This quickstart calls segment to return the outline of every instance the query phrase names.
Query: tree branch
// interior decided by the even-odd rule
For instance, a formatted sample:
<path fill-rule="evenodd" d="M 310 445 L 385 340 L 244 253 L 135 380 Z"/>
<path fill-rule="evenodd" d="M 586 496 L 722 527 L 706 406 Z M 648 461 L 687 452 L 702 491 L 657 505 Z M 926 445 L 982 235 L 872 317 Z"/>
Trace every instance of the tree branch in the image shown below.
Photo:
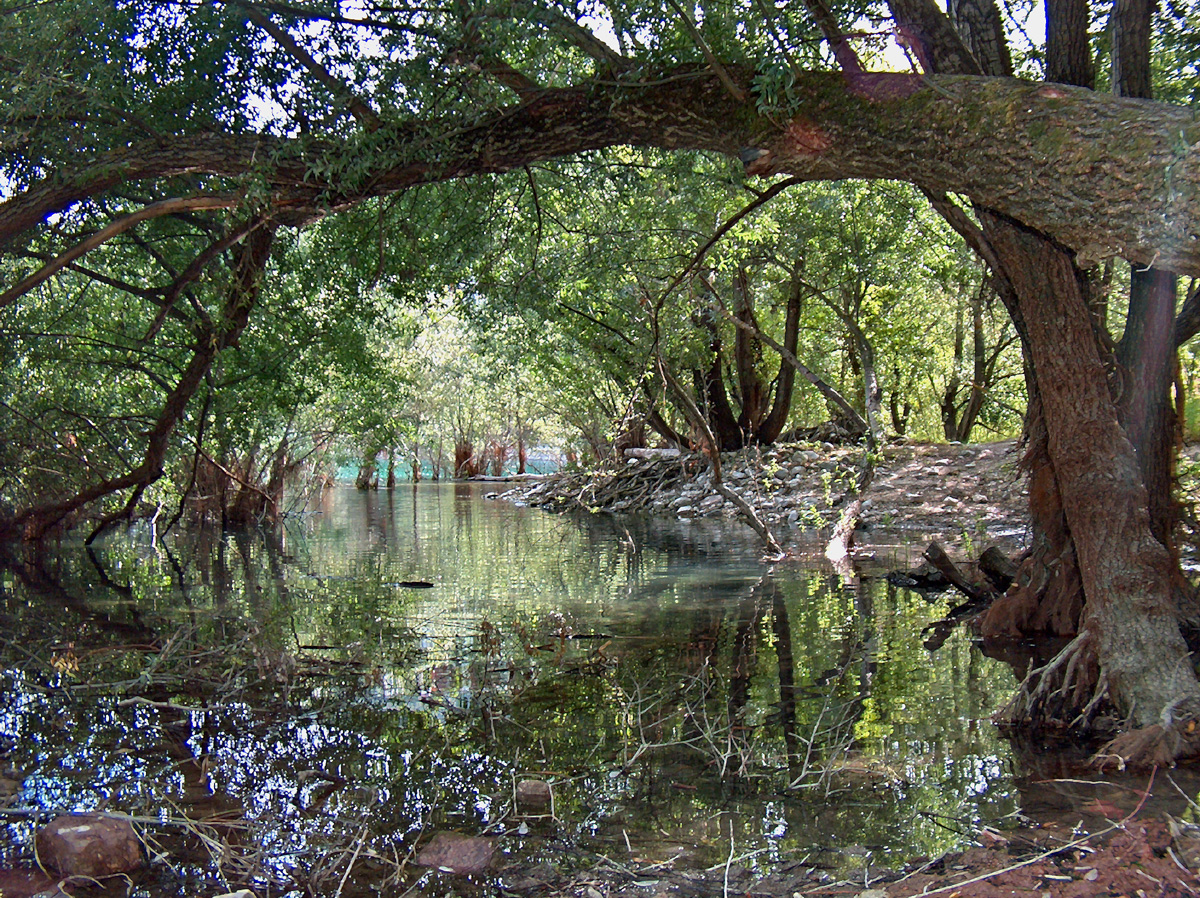
<path fill-rule="evenodd" d="M 382 123 L 376 112 L 343 82 L 335 77 L 306 50 L 298 44 L 286 30 L 274 24 L 263 12 L 253 5 L 242 0 L 224 0 L 243 9 L 251 20 L 270 35 L 283 49 L 291 55 L 340 101 L 346 106 L 367 131 L 376 131 Z"/>
<path fill-rule="evenodd" d="M 705 58 L 709 66 L 733 99 L 739 103 L 745 103 L 747 94 L 739 85 L 735 83 L 723 64 L 719 61 L 703 36 L 696 27 L 690 16 L 679 4 L 676 0 L 666 0 L 679 16 L 686 30 Z"/>
<path fill-rule="evenodd" d="M 80 242 L 10 288 L 0 295 L 0 309 L 11 304 L 14 300 L 40 285 L 83 255 L 143 221 L 184 211 L 192 211 L 204 209 L 226 209 L 235 207 L 241 202 L 240 198 L 216 195 L 163 200 L 144 207 L 111 223 L 103 229 Z"/>
<path fill-rule="evenodd" d="M 1082 265 L 1114 255 L 1185 275 L 1200 274 L 1200 139 L 1179 140 L 1197 132 L 1188 110 L 1150 101 L 1119 98 L 1062 85 L 1027 84 L 1010 79 L 949 76 L 866 75 L 869 85 L 853 84 L 840 73 L 811 73 L 794 84 L 795 110 L 789 120 L 761 115 L 752 100 L 736 104 L 716 76 L 693 65 L 637 82 L 592 83 L 586 88 L 547 89 L 535 100 L 500 109 L 489 118 L 389 125 L 385 149 L 330 139 L 196 133 L 114 149 L 74 168 L 64 168 L 0 204 L 0 245 L 43 222 L 46 217 L 122 184 L 181 175 L 255 176 L 266 188 L 264 201 L 283 226 L 298 226 L 366 199 L 423 184 L 509 171 L 531 163 L 619 145 L 710 151 L 736 158 L 746 146 L 762 151 L 748 170 L 755 175 L 787 174 L 805 180 L 856 178 L 906 181 L 935 194 L 954 194 L 1044 234 L 1075 251 Z M 747 88 L 752 73 L 726 67 Z M 349 167 L 363 174 L 349 182 L 341 175 Z"/>

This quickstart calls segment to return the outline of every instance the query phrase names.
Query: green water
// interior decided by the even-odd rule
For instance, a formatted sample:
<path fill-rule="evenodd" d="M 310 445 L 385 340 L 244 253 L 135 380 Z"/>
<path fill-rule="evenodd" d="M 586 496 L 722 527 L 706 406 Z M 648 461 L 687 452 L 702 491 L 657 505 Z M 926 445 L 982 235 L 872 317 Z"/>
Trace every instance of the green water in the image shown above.
<path fill-rule="evenodd" d="M 1010 752 L 988 718 L 1015 686 L 1011 669 L 979 654 L 961 631 L 933 653 L 922 646 L 921 630 L 945 612 L 953 597 L 933 601 L 868 577 L 846 583 L 828 570 L 762 563 L 753 535 L 740 526 L 707 521 L 571 519 L 487 499 L 479 486 L 425 484 L 388 494 L 332 489 L 274 540 L 246 534 L 158 540 L 145 531 L 109 539 L 92 553 L 72 544 L 11 563 L 3 574 L 0 697 L 0 773 L 16 786 L 0 819 L 0 863 L 26 863 L 39 812 L 97 809 L 132 815 L 162 856 L 130 894 L 192 894 L 211 885 L 252 885 L 262 894 L 402 893 L 421 873 L 410 864 L 415 846 L 442 830 L 497 837 L 500 854 L 483 887 L 502 886 L 525 872 L 612 863 L 643 871 L 737 864 L 758 872 L 801 860 L 836 872 L 851 864 L 892 866 L 962 845 L 986 822 L 1005 827 L 1019 800 Z M 514 805 L 515 782 L 526 777 L 550 783 L 553 807 L 534 811 Z"/>

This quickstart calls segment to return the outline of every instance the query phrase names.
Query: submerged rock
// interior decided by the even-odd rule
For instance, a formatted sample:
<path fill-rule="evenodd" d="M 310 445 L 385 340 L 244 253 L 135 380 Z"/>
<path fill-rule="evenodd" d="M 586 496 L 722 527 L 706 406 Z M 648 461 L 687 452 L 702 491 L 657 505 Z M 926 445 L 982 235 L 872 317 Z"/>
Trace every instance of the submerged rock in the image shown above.
<path fill-rule="evenodd" d="M 548 783 L 542 780 L 529 779 L 518 782 L 516 786 L 516 802 L 518 810 L 527 813 L 548 811 L 551 805 L 552 797 L 551 787 Z"/>
<path fill-rule="evenodd" d="M 477 874 L 486 871 L 491 864 L 496 848 L 494 839 L 483 837 L 473 837 L 457 833 L 443 832 L 435 835 L 416 857 L 418 865 L 458 874 Z"/>
<path fill-rule="evenodd" d="M 63 875 L 96 878 L 135 871 L 144 864 L 142 845 L 131 824 L 125 820 L 94 814 L 75 814 L 56 817 L 37 834 L 35 841 L 38 858 L 43 865 Z"/>

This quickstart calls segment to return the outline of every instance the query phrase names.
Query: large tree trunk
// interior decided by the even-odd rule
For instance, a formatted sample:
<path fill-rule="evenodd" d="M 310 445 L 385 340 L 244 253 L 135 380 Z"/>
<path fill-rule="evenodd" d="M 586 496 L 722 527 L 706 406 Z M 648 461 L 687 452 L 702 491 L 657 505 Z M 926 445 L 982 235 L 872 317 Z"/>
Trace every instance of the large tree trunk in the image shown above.
<path fill-rule="evenodd" d="M 1067 723 L 1087 707 L 1095 708 L 1104 688 L 1119 712 L 1141 727 L 1159 722 L 1165 710 L 1181 700 L 1200 700 L 1200 691 L 1178 623 L 1177 600 L 1178 567 L 1168 551 L 1151 533 L 1147 496 L 1133 447 L 1119 423 L 1080 276 L 1067 254 L 1037 233 L 1011 225 L 992 230 L 991 241 L 1002 259 L 1022 262 L 1006 269 L 1016 291 L 1044 415 L 1046 447 L 1060 496 L 1064 519 L 1076 550 L 1080 580 L 1086 600 L 1082 612 L 1079 639 L 1071 650 L 1085 660 L 1074 668 L 1084 680 L 1056 683 L 1054 689 L 1067 689 L 1073 701 L 1052 710 Z M 1038 683 L 1031 694 L 1041 696 L 1047 683 Z M 1035 715 L 1039 708 L 1032 705 L 1025 710 Z"/>
<path fill-rule="evenodd" d="M 754 72 L 727 65 L 743 96 L 734 96 L 714 74 L 691 67 L 672 72 L 647 72 L 644 81 L 625 80 L 539 91 L 537 98 L 474 120 L 426 121 L 383 125 L 367 150 L 329 139 L 200 133 L 166 136 L 86 157 L 75 170 L 55 172 L 0 204 L 0 246 L 10 246 L 53 214 L 124 185 L 126 191 L 172 177 L 213 175 L 214 189 L 226 190 L 224 178 L 254 177 L 264 205 L 278 211 L 282 224 L 300 226 L 360 201 L 427 183 L 503 172 L 548 159 L 619 145 L 714 151 L 735 158 L 752 148 L 751 174 L 787 173 L 810 179 L 858 178 L 904 180 L 937 194 L 954 193 L 1013 218 L 1092 258 L 1110 254 L 1184 274 L 1200 272 L 1200 241 L 1191 237 L 1200 214 L 1200 138 L 1190 110 L 1076 89 L 977 76 L 872 74 L 848 78 L 839 73 L 799 73 L 790 91 L 796 102 L 789 114 L 763 114 L 752 86 Z M 0 295 L 0 307 L 31 289 L 26 280 Z M 362 170 L 351 186 L 342 176 L 349 155 Z M 965 69 L 938 65 L 940 72 L 980 72 L 975 63 Z M 904 32 L 920 33 L 922 22 L 899 22 Z M 56 260 L 57 271 L 79 256 Z M 161 214 L 147 206 L 144 216 Z"/>
<path fill-rule="evenodd" d="M 1030 675 L 1010 711 L 1015 724 L 1051 723 L 1088 726 L 1107 700 L 1118 715 L 1150 735 L 1147 743 L 1124 742 L 1116 749 L 1140 761 L 1158 762 L 1191 750 L 1179 736 L 1200 713 L 1200 688 L 1179 628 L 1180 573 L 1175 559 L 1152 531 L 1149 499 L 1133 445 L 1121 423 L 1107 376 L 1108 351 L 1102 347 L 1090 307 L 1087 279 L 1077 266 L 1074 254 L 1036 230 L 977 206 L 982 246 L 1007 286 L 1001 293 L 1022 339 L 1028 368 L 1031 482 L 1034 552 L 1020 572 L 1007 601 L 992 608 L 984 629 L 999 630 L 998 621 L 1023 631 L 1034 622 L 1068 633 L 1076 613 L 1075 576 L 1082 593 L 1077 636 L 1056 662 Z M 941 16 L 931 2 L 904 0 L 903 12 L 931 20 Z M 984 58 L 984 72 L 999 66 L 1001 61 Z"/>

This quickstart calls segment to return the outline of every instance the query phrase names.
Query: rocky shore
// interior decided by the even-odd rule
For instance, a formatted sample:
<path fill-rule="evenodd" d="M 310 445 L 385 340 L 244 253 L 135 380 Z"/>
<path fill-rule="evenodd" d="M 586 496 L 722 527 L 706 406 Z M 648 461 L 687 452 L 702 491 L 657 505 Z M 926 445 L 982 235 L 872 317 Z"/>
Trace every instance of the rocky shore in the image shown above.
<path fill-rule="evenodd" d="M 1021 547 L 1026 537 L 1027 505 L 1024 478 L 1018 469 L 1019 450 L 1013 440 L 986 444 L 924 444 L 900 442 L 886 445 L 877 456 L 875 474 L 866 493 L 854 544 L 861 549 L 934 538 L 970 555 L 993 543 L 1011 551 Z M 864 449 L 823 443 L 791 443 L 743 450 L 722 455 L 722 483 L 755 510 L 780 543 L 788 547 L 812 546 L 827 538 L 843 506 L 852 495 L 864 460 Z M 512 488 L 499 497 L 515 502 L 562 511 L 575 509 L 616 514 L 646 513 L 687 518 L 738 517 L 736 505 L 717 491 L 710 463 L 700 455 L 649 452 L 606 470 L 567 473 Z"/>

